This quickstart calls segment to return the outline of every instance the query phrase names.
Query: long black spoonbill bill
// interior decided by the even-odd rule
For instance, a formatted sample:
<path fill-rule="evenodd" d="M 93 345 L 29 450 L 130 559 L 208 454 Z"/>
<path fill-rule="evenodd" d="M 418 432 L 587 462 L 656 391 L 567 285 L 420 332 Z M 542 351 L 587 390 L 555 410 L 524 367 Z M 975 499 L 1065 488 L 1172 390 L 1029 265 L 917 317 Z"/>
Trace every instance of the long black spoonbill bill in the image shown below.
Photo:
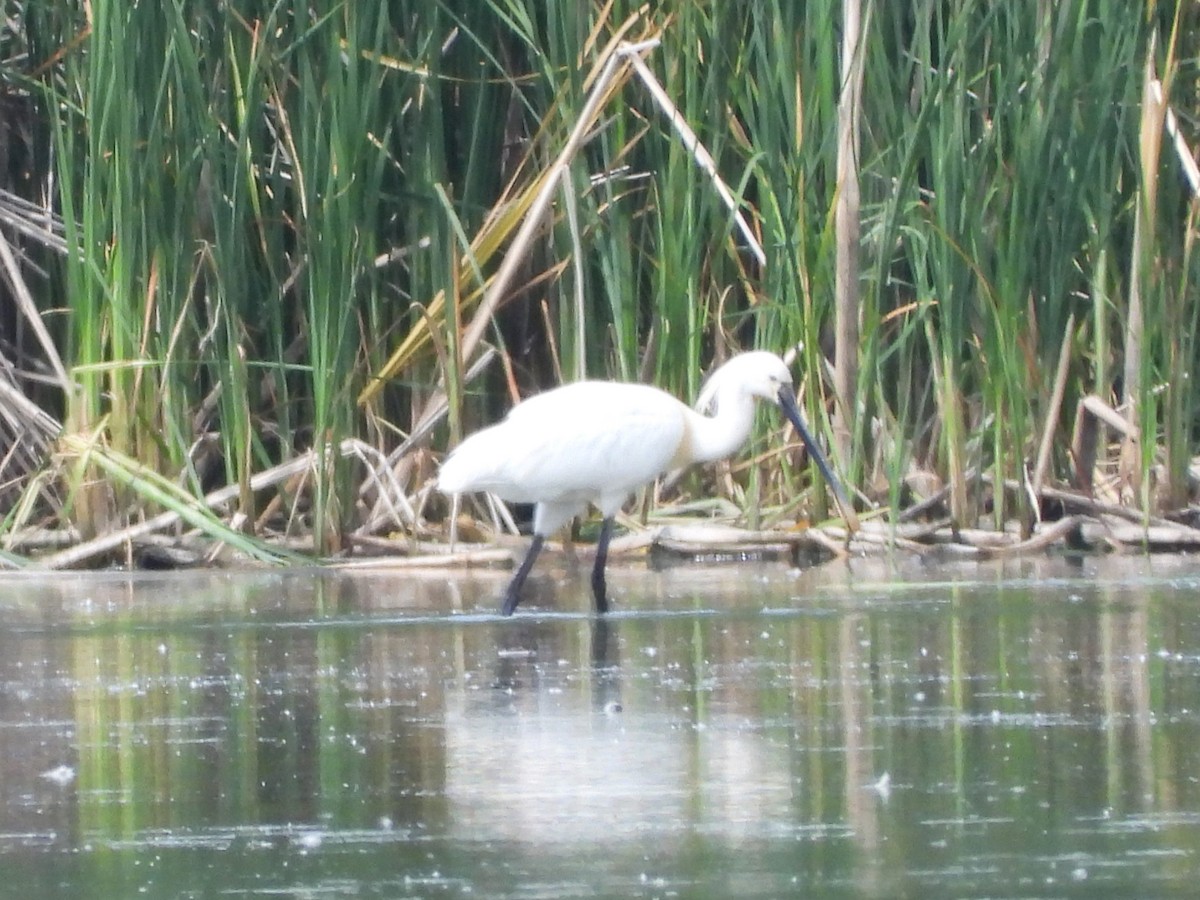
<path fill-rule="evenodd" d="M 791 375 L 783 359 L 767 351 L 751 351 L 733 357 L 710 377 L 697 403 L 697 410 L 714 409 L 712 416 L 694 410 L 662 390 L 643 384 L 586 381 L 565 385 L 531 397 L 516 405 L 502 422 L 474 433 L 453 450 L 440 469 L 437 489 L 444 493 L 489 492 L 504 500 L 536 504 L 531 547 L 507 588 L 501 613 L 510 616 L 520 601 L 520 591 L 546 539 L 592 503 L 604 516 L 591 580 L 597 612 L 608 611 L 604 568 L 615 515 L 632 492 L 666 471 L 729 457 L 745 443 L 752 428 L 755 398 L 777 403 L 795 427 L 821 471 L 851 528 L 858 524 L 854 510 L 797 409 Z"/>

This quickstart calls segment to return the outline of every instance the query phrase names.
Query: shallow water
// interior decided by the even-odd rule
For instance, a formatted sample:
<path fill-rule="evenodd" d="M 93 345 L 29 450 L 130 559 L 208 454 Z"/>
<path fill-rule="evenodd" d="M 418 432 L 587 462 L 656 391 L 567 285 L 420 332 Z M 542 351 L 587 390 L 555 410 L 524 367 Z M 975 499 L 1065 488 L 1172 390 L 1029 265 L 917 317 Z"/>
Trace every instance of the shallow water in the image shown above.
<path fill-rule="evenodd" d="M 615 569 L 609 577 L 616 613 L 603 622 L 589 615 L 586 574 L 539 569 L 528 604 L 510 621 L 493 615 L 505 573 L 353 575 L 307 571 L 149 575 L 82 574 L 0 581 L 0 865 L 8 895 L 22 897 L 371 897 L 1194 896 L 1200 852 L 1200 560 L 1160 557 L 931 565 L 858 561 L 799 572 L 778 565 Z"/>

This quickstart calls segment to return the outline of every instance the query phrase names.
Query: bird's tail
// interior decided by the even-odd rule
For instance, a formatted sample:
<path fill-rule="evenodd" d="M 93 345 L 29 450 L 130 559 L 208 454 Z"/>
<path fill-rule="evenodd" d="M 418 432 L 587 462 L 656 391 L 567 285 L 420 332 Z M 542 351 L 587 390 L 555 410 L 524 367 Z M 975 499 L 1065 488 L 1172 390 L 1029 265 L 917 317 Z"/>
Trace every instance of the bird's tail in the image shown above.
<path fill-rule="evenodd" d="M 453 450 L 441 466 L 438 476 L 437 487 L 439 491 L 445 494 L 465 493 L 488 489 L 488 485 L 493 479 L 495 463 L 494 454 L 489 452 L 484 442 L 476 439 L 486 431 L 470 436 Z"/>

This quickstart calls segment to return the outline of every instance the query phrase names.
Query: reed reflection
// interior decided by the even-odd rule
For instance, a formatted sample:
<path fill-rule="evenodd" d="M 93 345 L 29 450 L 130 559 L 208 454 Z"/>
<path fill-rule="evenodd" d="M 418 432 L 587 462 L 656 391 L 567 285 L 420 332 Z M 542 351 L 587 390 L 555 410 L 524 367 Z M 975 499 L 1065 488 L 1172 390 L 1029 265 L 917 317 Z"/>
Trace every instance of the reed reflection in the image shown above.
<path fill-rule="evenodd" d="M 489 578 L 480 578 L 476 597 L 460 585 L 456 617 L 423 612 L 451 599 L 435 579 L 255 579 L 234 598 L 201 581 L 209 595 L 173 603 L 184 582 L 156 580 L 149 588 L 99 579 L 84 602 L 63 585 L 3 607 L 8 626 L 0 635 L 0 853 L 25 852 L 24 839 L 51 853 L 120 846 L 132 861 L 164 833 L 189 841 L 293 843 L 305 828 L 359 847 L 383 842 L 397 854 L 454 855 L 463 848 L 500 848 L 528 866 L 589 864 L 621 871 L 656 861 L 717 859 L 738 871 L 763 866 L 809 883 L 850 878 L 861 893 L 880 896 L 902 871 L 919 887 L 930 873 L 996 869 L 997 860 L 1045 860 L 1045 834 L 1065 853 L 1113 847 L 1112 873 L 1176 848 L 1179 824 L 1200 813 L 1200 630 L 1189 591 L 1094 577 L 1064 585 L 1007 571 L 994 583 L 897 586 L 875 581 L 824 595 L 787 578 L 742 577 L 740 600 L 704 593 L 716 580 L 654 573 L 655 594 L 637 595 L 613 573 L 629 612 L 619 616 L 531 615 L 509 620 L 473 612 L 493 600 Z M 541 608 L 584 609 L 586 583 L 545 581 Z M 61 785 L 43 776 L 61 765 L 72 773 Z"/>

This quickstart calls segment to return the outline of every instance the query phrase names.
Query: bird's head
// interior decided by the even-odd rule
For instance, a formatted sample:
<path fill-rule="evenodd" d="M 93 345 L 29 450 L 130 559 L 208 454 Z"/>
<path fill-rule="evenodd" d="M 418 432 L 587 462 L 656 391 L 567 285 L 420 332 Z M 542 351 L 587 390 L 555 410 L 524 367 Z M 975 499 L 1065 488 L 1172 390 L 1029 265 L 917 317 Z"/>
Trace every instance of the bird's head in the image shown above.
<path fill-rule="evenodd" d="M 787 409 L 789 403 L 794 407 L 793 381 L 788 367 L 779 356 L 768 351 L 749 351 L 735 356 L 714 372 L 705 385 L 696 404 L 698 411 L 710 411 L 722 395 L 733 394 L 759 398 L 773 402 Z M 787 400 L 782 399 L 786 394 Z"/>
<path fill-rule="evenodd" d="M 713 373 L 697 400 L 696 409 L 702 412 L 719 405 L 726 397 L 736 403 L 737 396 L 759 398 L 775 403 L 795 428 L 831 489 L 847 523 L 851 530 L 858 530 L 858 518 L 837 477 L 816 440 L 809 430 L 797 405 L 792 377 L 789 368 L 779 356 L 768 351 L 751 351 L 735 356 Z"/>

